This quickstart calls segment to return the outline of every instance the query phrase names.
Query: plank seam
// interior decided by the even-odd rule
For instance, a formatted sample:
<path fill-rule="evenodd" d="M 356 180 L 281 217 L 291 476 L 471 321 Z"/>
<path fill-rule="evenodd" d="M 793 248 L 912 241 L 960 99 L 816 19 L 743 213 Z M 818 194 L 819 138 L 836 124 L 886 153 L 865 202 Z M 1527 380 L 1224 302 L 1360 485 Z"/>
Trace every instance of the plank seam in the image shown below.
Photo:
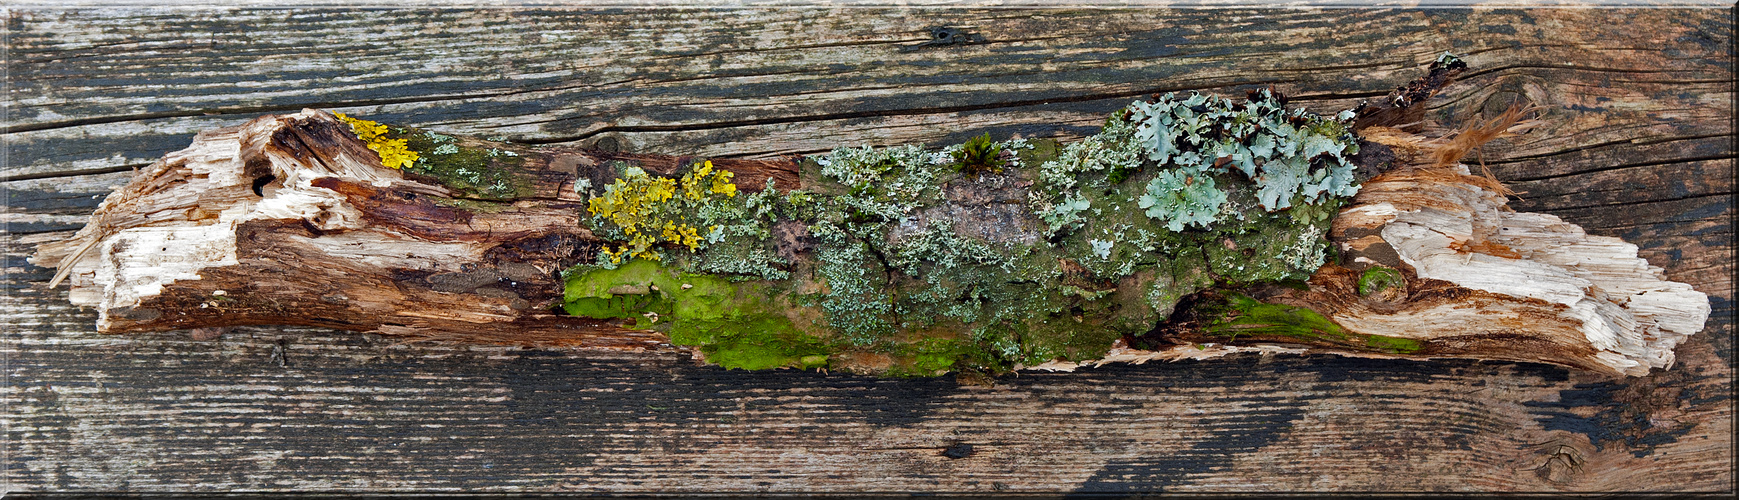
<path fill-rule="evenodd" d="M 1567 173 L 1537 177 L 1520 177 L 1503 180 L 1505 182 L 1529 182 L 1554 179 L 1599 173 L 1632 168 L 1642 168 L 1676 164 L 1709 161 L 1729 160 L 1739 157 L 1732 154 L 1722 155 L 1669 159 L 1645 162 L 1629 163 L 1603 167 Z M 1492 165 L 1492 162 L 1487 162 L 1487 165 Z"/>

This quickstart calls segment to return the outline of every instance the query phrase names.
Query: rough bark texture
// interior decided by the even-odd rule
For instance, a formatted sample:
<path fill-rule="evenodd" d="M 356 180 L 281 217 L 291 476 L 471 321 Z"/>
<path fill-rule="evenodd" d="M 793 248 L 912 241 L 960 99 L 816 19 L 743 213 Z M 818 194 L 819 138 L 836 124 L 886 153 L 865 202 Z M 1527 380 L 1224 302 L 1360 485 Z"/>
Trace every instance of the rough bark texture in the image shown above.
<path fill-rule="evenodd" d="M 1051 491 L 1113 492 L 1295 490 L 1732 491 L 1732 20 L 1730 10 L 1399 10 L 1075 11 L 835 10 L 588 12 L 552 11 L 12 11 L 7 23 L 13 103 L 6 125 L 7 488 L 36 491 L 269 489 Z M 1432 101 L 1423 134 L 1519 103 L 1546 106 L 1547 126 L 1473 154 L 1520 194 L 1513 209 L 1555 215 L 1596 235 L 1624 238 L 1668 277 L 1709 293 L 1713 310 L 1708 328 L 1678 346 L 1676 368 L 1624 379 L 1530 363 L 1380 360 L 1273 353 L 1020 375 L 983 388 L 940 379 L 882 380 L 836 374 L 727 371 L 694 365 L 683 355 L 616 356 L 420 343 L 320 329 L 244 327 L 214 340 L 190 340 L 184 331 L 113 338 L 90 332 L 97 316 L 42 288 L 54 273 L 23 261 L 37 244 L 68 238 L 110 189 L 203 130 L 244 124 L 259 115 L 319 107 L 472 136 L 655 153 L 754 158 L 823 151 L 837 144 L 954 143 L 982 132 L 1072 138 L 1091 132 L 1103 114 L 1153 90 L 1199 89 L 1236 95 L 1246 83 L 1271 83 L 1319 112 L 1346 109 L 1358 99 L 1383 95 L 1445 49 L 1463 55 L 1474 68 Z M 971 26 L 987 43 L 900 51 L 931 37 L 925 26 Z"/>
<path fill-rule="evenodd" d="M 466 148 L 486 148 L 499 160 L 486 167 L 511 174 L 516 193 L 485 209 L 437 179 L 389 168 L 346 125 L 328 112 L 308 110 L 292 115 L 267 115 L 239 127 L 204 132 L 189 147 L 155 163 L 105 201 L 78 235 L 42 246 L 32 263 L 57 267 L 71 279 L 70 301 L 99 310 L 98 333 L 118 333 L 273 324 L 328 327 L 414 338 L 597 349 L 684 349 L 656 331 L 630 329 L 625 322 L 552 314 L 563 297 L 562 269 L 596 260 L 600 243 L 582 221 L 585 197 L 573 187 L 580 178 L 600 186 L 615 180 L 608 153 L 569 148 L 526 148 L 453 138 Z M 1172 352 L 1228 354 L 1274 342 L 1388 357 L 1464 357 L 1552 363 L 1635 376 L 1672 365 L 1674 347 L 1702 329 L 1709 312 L 1707 297 L 1686 284 L 1664 280 L 1659 269 L 1635 257 L 1636 247 L 1615 238 L 1591 237 L 1551 215 L 1509 212 L 1500 189 L 1459 165 L 1425 165 L 1442 154 L 1426 146 L 1369 182 L 1337 220 L 1333 236 L 1354 268 L 1396 269 L 1405 283 L 1378 283 L 1333 263 L 1316 272 L 1308 289 L 1263 299 L 1310 309 L 1339 325 L 1318 327 L 1260 317 L 1228 338 L 1202 333 L 1208 319 L 1170 341 Z M 946 219 L 971 237 L 1039 236 L 1002 220 L 1035 218 L 1024 211 L 1026 192 L 1006 176 L 947 189 L 949 201 L 917 217 Z M 800 185 L 797 161 L 720 161 L 716 166 L 736 173 L 744 186 Z M 641 154 L 651 171 L 669 174 L 683 159 Z M 848 360 L 832 368 L 860 369 Z M 1010 217 L 986 215 L 1013 209 Z"/>
<path fill-rule="evenodd" d="M 243 125 L 200 133 L 191 147 L 166 156 L 107 199 L 75 238 L 47 245 L 34 261 L 67 270 L 73 304 L 101 310 L 97 331 L 115 333 L 270 324 L 318 326 L 413 337 L 534 346 L 641 350 L 673 348 L 656 332 L 625 329 L 612 322 L 551 314 L 548 308 L 563 295 L 559 270 L 595 257 L 599 243 L 583 225 L 584 199 L 574 188 L 575 179 L 597 178 L 599 186 L 615 174 L 598 172 L 611 160 L 630 157 L 650 171 L 669 173 L 678 158 L 654 155 L 624 155 L 557 147 L 532 148 L 467 139 L 459 143 L 509 152 L 518 194 L 496 202 L 468 199 L 432 179 L 383 167 L 377 154 L 329 112 L 311 110 L 292 115 L 267 115 Z M 719 160 L 718 166 L 736 171 L 747 185 L 795 185 L 795 166 L 791 161 Z"/>

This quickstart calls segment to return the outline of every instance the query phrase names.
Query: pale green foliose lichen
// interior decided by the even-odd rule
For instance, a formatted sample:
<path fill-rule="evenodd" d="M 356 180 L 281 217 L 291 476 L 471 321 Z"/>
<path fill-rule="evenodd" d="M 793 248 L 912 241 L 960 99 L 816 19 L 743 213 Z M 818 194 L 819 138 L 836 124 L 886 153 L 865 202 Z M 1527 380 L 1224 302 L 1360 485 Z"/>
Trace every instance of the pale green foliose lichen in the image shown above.
<path fill-rule="evenodd" d="M 1226 201 L 1226 193 L 1216 188 L 1213 178 L 1200 173 L 1181 170 L 1167 170 L 1152 179 L 1147 185 L 1139 201 L 1139 206 L 1145 209 L 1146 216 L 1166 223 L 1167 229 L 1176 232 L 1183 231 L 1187 224 L 1205 228 L 1217 220 Z"/>
<path fill-rule="evenodd" d="M 1286 109 L 1270 91 L 1260 90 L 1242 105 L 1225 98 L 1196 93 L 1179 100 L 1168 94 L 1152 102 L 1138 102 L 1131 105 L 1132 119 L 1138 123 L 1134 137 L 1147 149 L 1149 160 L 1193 173 L 1225 168 L 1236 171 L 1255 182 L 1259 202 L 1269 212 L 1289 208 L 1297 197 L 1304 203 L 1313 203 L 1325 196 L 1350 197 L 1358 192 L 1353 177 L 1354 167 L 1346 158 L 1357 152 L 1357 141 L 1343 120 L 1322 118 L 1302 109 Z"/>

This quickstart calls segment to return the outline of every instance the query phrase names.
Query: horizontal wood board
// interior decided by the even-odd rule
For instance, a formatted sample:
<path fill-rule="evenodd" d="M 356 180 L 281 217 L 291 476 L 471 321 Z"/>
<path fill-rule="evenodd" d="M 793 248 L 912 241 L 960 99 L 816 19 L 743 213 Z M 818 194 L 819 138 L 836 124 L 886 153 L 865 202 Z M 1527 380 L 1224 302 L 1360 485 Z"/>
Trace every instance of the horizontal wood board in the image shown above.
<path fill-rule="evenodd" d="M 339 10 L 9 10 L 5 68 L 11 93 L 4 125 L 4 307 L 5 487 L 11 491 L 448 490 L 481 491 L 950 491 L 1143 492 L 1292 490 L 1571 491 L 1733 491 L 1733 19 L 1731 10 L 1345 10 L 783 9 L 749 10 Z M 680 358 L 429 344 L 306 328 L 244 328 L 211 342 L 181 332 L 115 337 L 92 334 L 96 314 L 66 305 L 63 291 L 42 289 L 52 272 L 24 262 L 35 243 L 67 236 L 131 169 L 186 145 L 197 131 L 312 106 L 452 133 L 657 153 L 756 158 L 821 152 L 839 145 L 947 144 L 976 135 L 1073 138 L 1092 133 L 1106 114 L 1149 92 L 1193 89 L 1231 94 L 1269 83 L 1317 112 L 1337 111 L 1401 85 L 1446 49 L 1462 56 L 1473 69 L 1429 104 L 1432 134 L 1517 103 L 1542 106 L 1540 129 L 1488 145 L 1476 157 L 1519 192 L 1514 208 L 1556 214 L 1591 231 L 1637 243 L 1648 260 L 1711 296 L 1710 327 L 1678 349 L 1679 366 L 1641 378 L 1612 379 L 1542 365 L 1454 360 L 1422 362 L 1256 355 L 1010 376 L 990 388 L 958 385 L 952 378 L 885 380 L 839 374 L 725 371 Z M 944 24 L 972 27 L 987 43 L 908 50 Z"/>

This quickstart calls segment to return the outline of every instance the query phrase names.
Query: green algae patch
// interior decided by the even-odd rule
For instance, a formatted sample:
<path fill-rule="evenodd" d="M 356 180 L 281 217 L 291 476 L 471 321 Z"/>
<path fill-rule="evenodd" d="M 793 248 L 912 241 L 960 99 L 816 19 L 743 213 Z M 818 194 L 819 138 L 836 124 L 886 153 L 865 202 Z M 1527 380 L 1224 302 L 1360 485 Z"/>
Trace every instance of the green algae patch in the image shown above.
<path fill-rule="evenodd" d="M 1230 308 L 1229 318 L 1217 321 L 1207 328 L 1208 334 L 1232 337 L 1241 336 L 1284 337 L 1312 341 L 1338 342 L 1347 338 L 1348 334 L 1340 327 L 1321 315 L 1307 308 L 1277 304 L 1265 303 L 1237 293 L 1228 293 L 1226 306 Z"/>
<path fill-rule="evenodd" d="M 666 273 L 653 262 L 643 261 L 613 269 L 593 269 L 569 274 L 564 283 L 564 301 L 563 308 L 569 315 L 601 319 L 631 318 L 637 320 L 645 316 L 650 322 L 635 325 L 648 328 L 652 317 L 645 314 L 670 315 L 672 302 L 660 289 L 654 289 L 659 281 L 670 282 Z"/>
<path fill-rule="evenodd" d="M 817 368 L 822 368 L 827 366 L 830 356 L 825 354 L 818 354 L 814 355 L 809 355 L 798 358 L 802 368 L 808 369 Z"/>
<path fill-rule="evenodd" d="M 1370 335 L 1366 340 L 1366 346 L 1380 351 L 1392 353 L 1412 353 L 1422 349 L 1422 344 L 1415 340 L 1396 337 L 1377 335 Z"/>
<path fill-rule="evenodd" d="M 893 350 L 892 356 L 895 360 L 885 374 L 889 376 L 902 377 L 931 377 L 945 373 L 953 369 L 964 359 L 973 356 L 978 348 L 974 343 L 955 339 L 939 338 L 926 338 L 901 345 Z"/>
<path fill-rule="evenodd" d="M 1009 320 L 987 325 L 974 331 L 975 340 L 991 354 L 999 358 L 996 363 L 986 363 L 990 368 L 1002 369 L 1002 364 L 1036 365 L 1055 360 L 1082 361 L 1101 357 L 1124 334 L 1101 325 L 1105 318 L 1072 308 L 1054 314 L 1020 320 Z"/>
<path fill-rule="evenodd" d="M 1398 287 L 1404 290 L 1407 285 L 1406 279 L 1398 270 L 1383 266 L 1372 266 L 1363 272 L 1358 283 L 1358 293 L 1362 296 L 1370 297 L 1374 295 L 1385 294 L 1391 290 Z"/>
<path fill-rule="evenodd" d="M 1171 316 L 1180 302 L 1187 296 L 1211 287 L 1215 283 L 1208 271 L 1203 253 L 1198 247 L 1186 247 L 1180 249 L 1168 258 L 1160 260 L 1154 267 L 1154 278 L 1145 286 L 1143 298 L 1145 303 L 1153 312 L 1155 318 L 1163 320 Z"/>
<path fill-rule="evenodd" d="M 799 307 L 785 299 L 780 289 L 764 282 L 735 282 L 719 276 L 686 273 L 643 259 L 636 259 L 614 269 L 580 266 L 565 274 L 563 310 L 571 315 L 600 319 L 633 319 L 635 327 L 666 332 L 673 344 L 698 347 L 708 360 L 725 368 L 756 369 L 824 366 L 834 348 L 824 339 L 806 333 L 784 314 Z"/>
<path fill-rule="evenodd" d="M 728 369 L 754 370 L 785 367 L 814 368 L 825 367 L 832 348 L 829 343 L 819 338 L 798 332 L 789 319 L 771 314 L 757 314 L 721 320 L 695 320 L 677 319 L 672 321 L 669 333 L 674 344 L 698 346 L 708 361 Z"/>
<path fill-rule="evenodd" d="M 1313 344 L 1337 345 L 1393 353 L 1409 353 L 1418 351 L 1422 346 L 1418 341 L 1396 337 L 1351 333 L 1314 311 L 1303 307 L 1265 303 L 1237 293 L 1228 293 L 1224 306 L 1215 315 L 1220 317 L 1204 330 L 1210 335 L 1228 337 L 1231 341 L 1240 336 L 1256 338 L 1287 338 Z"/>

